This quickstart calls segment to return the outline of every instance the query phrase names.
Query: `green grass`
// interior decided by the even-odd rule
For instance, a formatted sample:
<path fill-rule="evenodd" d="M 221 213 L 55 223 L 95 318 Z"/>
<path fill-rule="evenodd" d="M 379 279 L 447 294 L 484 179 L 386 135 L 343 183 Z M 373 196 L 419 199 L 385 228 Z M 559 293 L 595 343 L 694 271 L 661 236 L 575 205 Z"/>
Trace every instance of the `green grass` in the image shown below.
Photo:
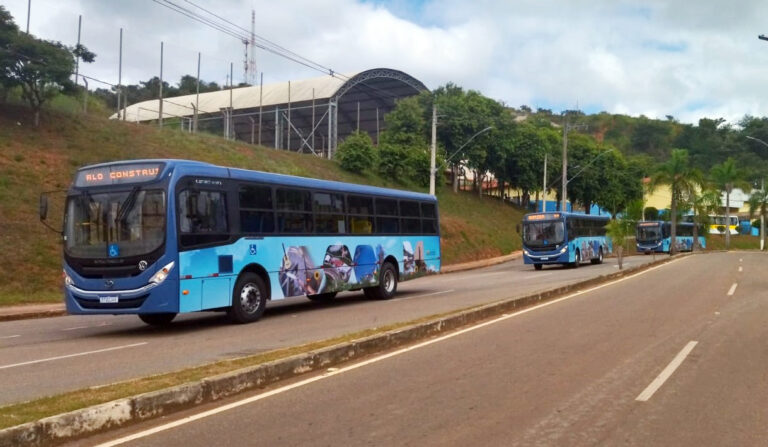
<path fill-rule="evenodd" d="M 112 112 L 89 102 L 89 115 L 80 113 L 81 100 L 59 98 L 41 117 L 41 127 L 34 129 L 28 108 L 17 105 L 5 105 L 0 110 L 0 249 L 5 261 L 0 272 L 0 305 L 59 301 L 61 297 L 61 245 L 59 236 L 38 222 L 38 200 L 41 192 L 67 189 L 77 167 L 88 164 L 126 159 L 153 158 L 183 158 L 248 169 L 427 192 L 426 189 L 395 183 L 371 173 L 360 174 L 343 171 L 337 163 L 314 156 L 258 147 L 203 134 L 191 135 L 169 127 L 161 129 L 152 126 L 109 120 L 103 117 Z M 514 229 L 522 214 L 518 209 L 489 198 L 481 199 L 470 193 L 454 193 L 446 186 L 438 190 L 441 224 L 443 264 L 449 264 L 505 254 L 520 247 L 520 239 Z M 63 213 L 63 194 L 51 196 L 49 212 L 50 224 L 59 225 Z"/>
<path fill-rule="evenodd" d="M 742 235 L 732 235 L 730 239 L 730 250 L 759 250 L 760 244 L 760 236 Z M 707 250 L 725 250 L 725 236 L 719 235 L 710 235 L 707 239 Z"/>

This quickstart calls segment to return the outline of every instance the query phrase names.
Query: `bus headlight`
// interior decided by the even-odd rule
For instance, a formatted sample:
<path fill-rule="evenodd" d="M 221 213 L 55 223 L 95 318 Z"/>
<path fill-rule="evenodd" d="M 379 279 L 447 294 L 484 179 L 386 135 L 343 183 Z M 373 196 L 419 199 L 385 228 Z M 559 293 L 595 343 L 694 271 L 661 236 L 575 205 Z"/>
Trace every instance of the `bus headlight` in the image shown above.
<path fill-rule="evenodd" d="M 70 286 L 73 285 L 73 282 L 69 275 L 65 272 L 67 271 L 63 271 L 63 279 L 66 286 Z"/>
<path fill-rule="evenodd" d="M 172 269 L 174 265 L 174 262 L 171 262 L 159 270 L 150 278 L 149 282 L 159 285 L 161 283 L 165 280 Z"/>
<path fill-rule="evenodd" d="M 523 251 L 526 256 L 530 256 L 530 253 L 525 249 L 523 249 Z"/>
<path fill-rule="evenodd" d="M 568 248 L 567 244 L 566 246 L 565 246 L 560 250 L 560 254 L 562 254 L 566 252 Z"/>

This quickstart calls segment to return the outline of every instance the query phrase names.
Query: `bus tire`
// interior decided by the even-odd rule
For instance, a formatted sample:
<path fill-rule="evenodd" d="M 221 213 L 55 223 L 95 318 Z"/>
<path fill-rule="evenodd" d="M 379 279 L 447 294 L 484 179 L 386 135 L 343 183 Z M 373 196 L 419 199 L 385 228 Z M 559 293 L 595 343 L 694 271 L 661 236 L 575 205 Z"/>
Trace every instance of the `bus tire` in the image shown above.
<path fill-rule="evenodd" d="M 397 288 L 397 272 L 394 266 L 389 262 L 385 262 L 383 265 L 379 274 L 379 282 L 377 286 L 366 288 L 364 290 L 366 297 L 379 300 L 386 300 L 391 298 L 395 295 Z"/>
<path fill-rule="evenodd" d="M 255 273 L 251 272 L 244 272 L 238 279 L 234 288 L 231 307 L 227 311 L 227 315 L 232 322 L 240 324 L 253 322 L 258 320 L 263 314 L 266 307 L 267 295 L 263 279 Z"/>
<path fill-rule="evenodd" d="M 538 263 L 534 264 L 532 265 L 534 265 L 534 269 L 538 271 L 541 270 L 542 270 L 543 266 L 542 264 Z"/>
<path fill-rule="evenodd" d="M 145 323 L 151 326 L 164 326 L 170 324 L 177 314 L 175 313 L 151 313 L 149 314 L 138 314 L 139 318 Z"/>
<path fill-rule="evenodd" d="M 325 293 L 311 295 L 307 295 L 307 298 L 313 301 L 320 302 L 328 302 L 332 300 L 336 297 L 337 293 L 338 292 L 329 292 Z"/>
<path fill-rule="evenodd" d="M 581 262 L 581 257 L 580 252 L 581 251 L 577 250 L 575 252 L 575 262 L 574 262 L 570 265 L 574 268 L 578 268 L 579 267 Z"/>
<path fill-rule="evenodd" d="M 599 250 L 598 257 L 594 259 L 591 260 L 591 263 L 594 264 L 602 264 L 603 262 L 603 253 L 602 246 Z"/>

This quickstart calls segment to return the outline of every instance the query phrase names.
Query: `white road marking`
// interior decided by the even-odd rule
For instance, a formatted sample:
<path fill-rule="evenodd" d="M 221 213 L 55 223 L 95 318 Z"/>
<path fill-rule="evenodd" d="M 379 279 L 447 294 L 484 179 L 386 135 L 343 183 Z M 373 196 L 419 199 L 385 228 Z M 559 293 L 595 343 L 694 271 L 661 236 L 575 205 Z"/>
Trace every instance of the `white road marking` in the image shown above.
<path fill-rule="evenodd" d="M 10 335 L 8 336 L 0 336 L 0 339 L 8 339 L 17 338 L 21 336 L 22 335 Z"/>
<path fill-rule="evenodd" d="M 143 342 L 132 344 L 119 346 L 97 350 L 78 353 L 42 359 L 0 366 L 0 370 L 5 369 L 33 364 L 36 364 L 46 362 L 81 356 L 112 351 L 135 347 L 148 344 L 148 342 Z"/>
<path fill-rule="evenodd" d="M 77 326 L 79 327 L 74 327 L 62 329 L 61 331 L 69 331 L 88 328 L 91 326 Z"/>
<path fill-rule="evenodd" d="M 739 270 L 737 271 L 742 272 L 743 271 L 743 267 L 741 266 L 739 266 Z"/>
<path fill-rule="evenodd" d="M 729 290 L 727 294 L 728 296 L 732 296 L 734 294 L 738 284 L 737 283 L 733 283 L 733 284 Z"/>
<path fill-rule="evenodd" d="M 636 399 L 636 401 L 648 401 L 653 395 L 669 378 L 683 362 L 697 344 L 697 341 L 691 341 L 680 351 L 670 363 L 649 385 Z"/>
<path fill-rule="evenodd" d="M 121 438 L 97 445 L 97 447 L 112 447 L 149 436 L 233 409 L 319 381 L 406 353 L 503 321 L 521 315 L 576 297 L 580 295 L 622 282 L 690 257 L 684 257 L 648 269 L 629 276 L 582 291 L 510 314 L 436 338 L 361 362 L 344 367 L 282 387 L 194 415 Z"/>
<path fill-rule="evenodd" d="M 390 300 L 390 302 L 409 299 L 423 297 L 436 295 L 448 293 L 453 292 L 456 290 L 454 289 L 450 289 L 448 290 L 442 291 L 424 294 L 411 296 L 405 296 L 401 298 Z"/>

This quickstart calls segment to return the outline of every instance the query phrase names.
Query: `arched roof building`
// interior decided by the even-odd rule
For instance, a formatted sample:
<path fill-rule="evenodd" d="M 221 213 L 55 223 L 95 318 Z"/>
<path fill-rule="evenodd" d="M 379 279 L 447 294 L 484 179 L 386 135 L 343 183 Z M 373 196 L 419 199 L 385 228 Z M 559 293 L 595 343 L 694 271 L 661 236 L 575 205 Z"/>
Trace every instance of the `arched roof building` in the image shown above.
<path fill-rule="evenodd" d="M 422 82 L 401 71 L 383 68 L 362 71 L 353 75 L 335 74 L 318 78 L 260 86 L 253 86 L 182 96 L 162 99 L 162 108 L 159 100 L 144 101 L 124 108 L 121 119 L 138 122 L 158 121 L 161 115 L 166 120 L 173 118 L 179 120 L 183 129 L 195 129 L 195 109 L 197 108 L 197 129 L 222 134 L 226 137 L 281 149 L 312 153 L 330 157 L 335 150 L 339 141 L 357 129 L 368 132 L 375 143 L 383 123 L 383 116 L 393 109 L 397 100 L 415 95 L 427 89 Z"/>

